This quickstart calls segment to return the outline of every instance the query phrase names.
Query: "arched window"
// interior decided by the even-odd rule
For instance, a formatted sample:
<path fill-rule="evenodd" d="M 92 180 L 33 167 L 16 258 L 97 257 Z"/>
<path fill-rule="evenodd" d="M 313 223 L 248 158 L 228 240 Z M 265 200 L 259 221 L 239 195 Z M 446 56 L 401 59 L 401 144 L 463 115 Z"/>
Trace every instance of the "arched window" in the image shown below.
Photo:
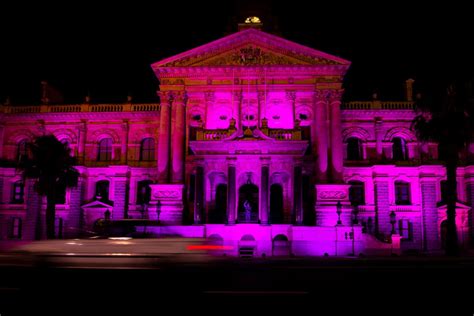
<path fill-rule="evenodd" d="M 112 139 L 110 138 L 105 138 L 101 140 L 100 139 L 98 150 L 98 156 L 97 160 L 100 161 L 110 161 L 112 158 Z"/>
<path fill-rule="evenodd" d="M 155 158 L 155 150 L 154 139 L 152 138 L 146 138 L 142 140 L 140 150 L 140 160 L 143 161 L 153 161 Z"/>
<path fill-rule="evenodd" d="M 403 138 L 399 137 L 395 137 L 392 141 L 392 146 L 393 160 L 397 160 L 399 161 L 408 159 L 408 154 L 406 142 Z"/>
<path fill-rule="evenodd" d="M 361 140 L 355 137 L 351 137 L 347 139 L 347 160 L 362 160 L 363 158 L 362 147 Z"/>
<path fill-rule="evenodd" d="M 13 184 L 13 190 L 12 203 L 15 204 L 20 204 L 24 203 L 24 184 L 22 181 L 18 181 Z"/>
<path fill-rule="evenodd" d="M 99 200 L 104 201 L 108 201 L 109 199 L 109 181 L 105 180 L 101 180 L 96 183 L 96 198 Z"/>
<path fill-rule="evenodd" d="M 144 181 L 139 181 L 137 185 L 137 199 L 136 203 L 141 205 L 144 204 L 149 203 L 151 199 L 151 191 L 150 184 L 153 182 L 150 180 L 142 180 Z"/>
<path fill-rule="evenodd" d="M 349 198 L 352 205 L 364 205 L 365 203 L 365 192 L 364 183 L 360 181 L 349 181 L 350 186 L 349 189 Z"/>
<path fill-rule="evenodd" d="M 27 145 L 27 140 L 23 140 L 19 142 L 17 146 L 17 161 L 23 161 L 28 158 Z"/>
<path fill-rule="evenodd" d="M 406 182 L 399 181 L 395 181 L 395 201 L 396 205 L 407 205 L 411 204 L 410 197 L 410 184 Z"/>

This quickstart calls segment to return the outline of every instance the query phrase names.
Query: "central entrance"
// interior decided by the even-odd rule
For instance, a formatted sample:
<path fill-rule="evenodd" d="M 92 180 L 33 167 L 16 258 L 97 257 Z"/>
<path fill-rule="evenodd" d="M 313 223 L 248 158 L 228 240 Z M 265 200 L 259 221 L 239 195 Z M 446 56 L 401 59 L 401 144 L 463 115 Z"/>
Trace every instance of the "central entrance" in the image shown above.
<path fill-rule="evenodd" d="M 259 189 L 255 184 L 248 183 L 243 185 L 239 188 L 239 190 L 238 218 L 237 219 L 239 223 L 258 223 Z"/>

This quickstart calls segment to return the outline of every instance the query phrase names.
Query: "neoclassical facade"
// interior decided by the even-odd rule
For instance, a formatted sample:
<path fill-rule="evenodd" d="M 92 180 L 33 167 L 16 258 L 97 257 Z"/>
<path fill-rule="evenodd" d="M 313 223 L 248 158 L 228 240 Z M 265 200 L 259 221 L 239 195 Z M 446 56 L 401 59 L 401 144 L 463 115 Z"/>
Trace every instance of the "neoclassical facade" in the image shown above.
<path fill-rule="evenodd" d="M 45 211 L 45 202 L 35 193 L 31 179 L 24 183 L 14 167 L 8 167 L 8 161 L 18 161 L 28 154 L 26 143 L 43 134 L 52 134 L 68 144 L 77 158 L 81 177 L 78 187 L 66 190 L 57 200 L 57 232 L 60 237 L 74 237 L 95 230 L 98 222 L 108 210 L 112 220 L 145 218 L 156 224 L 147 227 L 147 231 L 159 236 L 172 234 L 188 237 L 205 237 L 225 246 L 229 255 L 339 255 L 442 250 L 447 209 L 443 198 L 446 175 L 436 144 L 421 144 L 409 128 L 415 115 L 412 102 L 413 80 L 407 80 L 405 101 L 376 101 L 342 103 L 342 82 L 350 65 L 349 61 L 297 44 L 253 28 L 248 28 L 151 65 L 159 81 L 159 104 L 135 104 L 130 100 L 122 104 L 85 104 L 26 106 L 3 105 L 0 109 L 0 155 L 5 163 L 0 169 L 0 238 L 5 239 L 32 239 L 38 215 Z M 461 157 L 465 163 L 458 170 L 458 204 L 456 222 L 460 243 L 466 248 L 474 234 L 471 211 L 474 200 L 474 165 L 468 163 L 474 158 L 474 145 Z"/>

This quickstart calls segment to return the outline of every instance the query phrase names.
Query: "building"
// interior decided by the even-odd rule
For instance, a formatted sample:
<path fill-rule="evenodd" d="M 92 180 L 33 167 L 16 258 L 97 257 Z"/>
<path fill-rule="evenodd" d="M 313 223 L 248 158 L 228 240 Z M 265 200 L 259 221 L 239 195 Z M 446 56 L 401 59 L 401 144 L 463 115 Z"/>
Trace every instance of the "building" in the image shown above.
<path fill-rule="evenodd" d="M 28 154 L 25 144 L 38 135 L 53 134 L 63 142 L 67 142 L 78 159 L 81 176 L 78 187 L 68 190 L 57 201 L 57 235 L 68 237 L 92 230 L 108 210 L 113 220 L 128 218 L 159 220 L 161 225 L 146 228 L 157 235 L 172 234 L 190 237 L 206 237 L 230 247 L 230 255 L 338 255 L 441 250 L 445 233 L 446 207 L 443 201 L 446 173 L 438 157 L 437 144 L 420 144 L 410 128 L 413 117 L 413 80 L 406 81 L 406 101 L 378 101 L 342 103 L 342 81 L 350 65 L 349 61 L 286 40 L 247 25 L 238 32 L 151 65 L 159 81 L 160 104 L 135 104 L 130 100 L 123 104 L 90 104 L 88 99 L 84 104 L 27 106 L 3 105 L 0 114 L 0 156 L 6 160 L 18 160 Z M 44 212 L 45 205 L 34 191 L 31 179 L 25 183 L 13 167 L 1 167 L 0 172 L 1 239 L 31 239 L 38 212 Z M 466 247 L 473 234 L 471 206 L 474 202 L 474 166 L 467 164 L 458 169 L 458 202 L 456 222 L 460 242 Z M 474 157 L 474 145 L 463 157 L 467 162 Z"/>

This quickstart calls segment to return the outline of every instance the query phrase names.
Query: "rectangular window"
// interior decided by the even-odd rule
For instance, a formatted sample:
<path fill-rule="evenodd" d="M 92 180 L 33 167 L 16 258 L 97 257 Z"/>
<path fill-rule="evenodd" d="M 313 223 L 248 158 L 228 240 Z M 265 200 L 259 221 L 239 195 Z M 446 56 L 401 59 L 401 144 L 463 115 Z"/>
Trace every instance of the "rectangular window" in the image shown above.
<path fill-rule="evenodd" d="M 19 181 L 13 184 L 13 196 L 12 203 L 15 204 L 20 204 L 24 203 L 24 186 L 23 182 Z"/>
<path fill-rule="evenodd" d="M 410 187 L 409 183 L 395 183 L 395 195 L 396 201 L 395 201 L 397 205 L 410 205 Z"/>
<path fill-rule="evenodd" d="M 12 218 L 11 219 L 11 229 L 10 238 L 15 239 L 21 239 L 22 223 L 22 219 L 19 217 L 14 217 Z"/>
<path fill-rule="evenodd" d="M 399 221 L 399 232 L 403 239 L 411 239 L 411 225 L 410 221 L 406 219 L 403 219 Z"/>

